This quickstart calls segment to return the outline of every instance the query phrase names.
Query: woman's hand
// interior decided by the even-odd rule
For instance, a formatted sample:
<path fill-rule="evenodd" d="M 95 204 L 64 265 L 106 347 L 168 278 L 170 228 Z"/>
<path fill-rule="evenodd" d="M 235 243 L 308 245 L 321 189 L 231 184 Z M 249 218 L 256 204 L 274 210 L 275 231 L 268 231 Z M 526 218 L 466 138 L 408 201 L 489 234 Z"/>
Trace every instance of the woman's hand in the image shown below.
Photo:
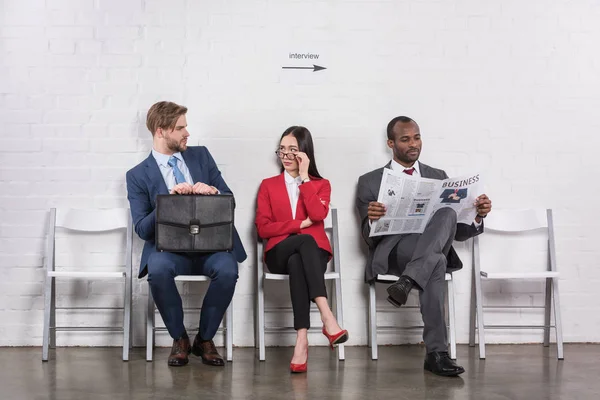
<path fill-rule="evenodd" d="M 310 227 L 313 223 L 310 219 L 311 218 L 306 218 L 306 219 L 302 221 L 300 228 L 303 229 Z"/>
<path fill-rule="evenodd" d="M 297 154 L 296 152 L 296 159 L 298 163 L 299 172 L 299 176 L 300 176 L 302 180 L 309 178 L 308 171 L 309 166 L 310 164 L 310 160 L 306 154 L 306 153 L 302 152 L 298 152 Z"/>

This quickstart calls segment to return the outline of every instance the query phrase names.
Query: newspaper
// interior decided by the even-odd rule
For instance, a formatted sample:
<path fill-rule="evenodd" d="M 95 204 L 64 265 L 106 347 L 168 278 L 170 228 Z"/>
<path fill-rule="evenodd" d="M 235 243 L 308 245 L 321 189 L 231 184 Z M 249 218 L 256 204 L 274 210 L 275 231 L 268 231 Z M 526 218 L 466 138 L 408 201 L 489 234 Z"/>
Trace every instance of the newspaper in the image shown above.
<path fill-rule="evenodd" d="M 477 214 L 474 204 L 477 196 L 481 194 L 482 185 L 479 174 L 470 175 L 440 180 L 417 177 L 385 168 L 383 174 L 377 201 L 386 205 L 386 215 L 371 224 L 370 237 L 395 234 L 422 233 L 431 217 L 436 211 L 442 208 L 452 208 L 457 214 L 457 222 L 472 224 Z"/>

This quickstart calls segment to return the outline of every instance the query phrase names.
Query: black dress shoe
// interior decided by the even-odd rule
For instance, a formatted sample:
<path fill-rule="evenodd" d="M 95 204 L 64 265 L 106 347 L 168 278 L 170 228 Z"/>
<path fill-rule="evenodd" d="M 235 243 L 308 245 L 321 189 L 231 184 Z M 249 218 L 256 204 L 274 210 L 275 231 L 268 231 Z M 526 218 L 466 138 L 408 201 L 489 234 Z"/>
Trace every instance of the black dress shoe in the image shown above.
<path fill-rule="evenodd" d="M 168 359 L 168 366 L 183 366 L 187 364 L 189 360 L 188 357 L 191 348 L 190 344 L 189 339 L 186 334 L 186 336 L 179 339 L 173 341 L 172 349 Z"/>
<path fill-rule="evenodd" d="M 408 296 L 411 290 L 415 285 L 414 281 L 410 278 L 406 276 L 400 276 L 399 280 L 387 288 L 389 296 L 387 300 L 396 307 L 400 307 L 406 303 Z"/>
<path fill-rule="evenodd" d="M 427 354 L 425 360 L 424 365 L 424 369 L 433 373 L 437 375 L 449 377 L 456 376 L 465 372 L 464 368 L 462 366 L 458 366 L 449 356 L 447 352 L 432 352 Z"/>
<path fill-rule="evenodd" d="M 201 357 L 203 363 L 208 365 L 215 366 L 224 366 L 225 364 L 224 360 L 217 350 L 212 340 L 202 340 L 198 334 L 195 338 L 191 351 L 195 355 Z"/>

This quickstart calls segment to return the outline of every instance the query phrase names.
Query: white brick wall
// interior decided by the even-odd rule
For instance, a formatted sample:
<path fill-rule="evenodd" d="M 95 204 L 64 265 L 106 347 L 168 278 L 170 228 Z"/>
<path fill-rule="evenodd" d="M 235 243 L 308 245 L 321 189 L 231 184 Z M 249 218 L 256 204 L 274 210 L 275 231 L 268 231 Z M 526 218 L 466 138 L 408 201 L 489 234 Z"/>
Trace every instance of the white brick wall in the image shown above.
<path fill-rule="evenodd" d="M 0 266 L 3 278 L 0 287 L 0 345 L 41 345 L 43 240 L 48 207 L 126 207 L 124 172 L 144 158 L 150 149 L 150 136 L 144 127 L 145 112 L 154 101 L 166 99 L 188 105 L 192 142 L 208 145 L 238 199 L 237 224 L 251 257 L 241 267 L 235 302 L 235 345 L 252 345 L 254 276 L 252 234 L 254 198 L 260 179 L 278 173 L 272 153 L 281 132 L 291 124 L 306 124 L 315 135 L 320 171 L 333 182 L 333 201 L 340 209 L 345 325 L 351 332 L 351 344 L 366 344 L 366 287 L 362 281 L 364 257 L 353 204 L 356 177 L 387 162 L 384 127 L 395 115 L 406 114 L 420 122 L 424 141 L 423 161 L 455 175 L 475 170 L 485 173 L 487 190 L 496 207 L 552 207 L 555 211 L 565 339 L 569 341 L 600 341 L 600 305 L 596 294 L 600 279 L 596 205 L 599 192 L 592 174 L 600 168 L 597 109 L 600 105 L 600 56 L 597 50 L 600 10 L 596 0 L 483 2 L 474 0 L 434 1 L 186 1 L 0 0 Z M 59 304 L 119 304 L 120 287 L 99 283 L 69 282 L 59 285 Z M 541 284 L 488 284 L 486 301 L 490 304 L 540 304 Z M 456 275 L 458 342 L 466 342 L 470 285 L 470 260 L 467 245 L 457 245 L 467 268 Z M 143 345 L 146 283 L 135 283 L 133 319 L 136 345 Z M 287 59 L 289 52 L 317 52 L 322 72 L 281 70 L 281 66 L 301 64 Z M 118 335 L 58 334 L 59 344 L 120 344 Z M 110 312 L 64 314 L 58 320 L 85 325 L 119 321 L 118 315 Z M 541 341 L 541 332 L 488 332 L 490 342 Z M 117 256 L 100 253 L 92 246 L 88 258 L 95 266 L 114 261 Z M 382 335 L 381 342 L 418 341 L 418 335 Z M 540 315 L 522 311 L 506 316 L 523 322 L 535 321 Z M 200 298 L 193 286 L 185 288 L 186 304 L 199 304 Z M 273 288 L 268 303 L 287 298 L 285 287 Z M 269 337 L 269 343 L 292 343 L 292 337 Z M 68 266 L 87 257 L 59 256 Z M 489 261 L 502 266 L 501 253 Z M 518 252 L 527 266 L 535 261 Z M 316 334 L 312 343 L 324 344 L 324 339 Z M 413 320 L 405 314 L 390 321 Z M 158 344 L 169 344 L 164 334 Z M 569 196 L 579 190 L 584 196 Z M 198 316 L 188 316 L 191 325 Z"/>

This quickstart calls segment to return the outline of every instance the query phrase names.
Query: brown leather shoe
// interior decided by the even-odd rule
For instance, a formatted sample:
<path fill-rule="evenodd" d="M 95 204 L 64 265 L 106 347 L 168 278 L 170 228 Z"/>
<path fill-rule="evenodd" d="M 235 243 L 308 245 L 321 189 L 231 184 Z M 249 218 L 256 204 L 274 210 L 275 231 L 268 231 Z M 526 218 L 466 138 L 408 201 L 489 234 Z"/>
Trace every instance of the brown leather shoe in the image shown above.
<path fill-rule="evenodd" d="M 190 342 L 188 337 L 183 337 L 178 340 L 173 341 L 172 349 L 168 359 L 168 366 L 183 366 L 187 364 L 189 360 L 188 357 L 191 349 Z"/>
<path fill-rule="evenodd" d="M 225 362 L 221 355 L 218 353 L 213 341 L 214 340 L 203 341 L 198 334 L 195 338 L 191 351 L 193 354 L 202 358 L 202 363 L 213 366 L 224 366 Z"/>

